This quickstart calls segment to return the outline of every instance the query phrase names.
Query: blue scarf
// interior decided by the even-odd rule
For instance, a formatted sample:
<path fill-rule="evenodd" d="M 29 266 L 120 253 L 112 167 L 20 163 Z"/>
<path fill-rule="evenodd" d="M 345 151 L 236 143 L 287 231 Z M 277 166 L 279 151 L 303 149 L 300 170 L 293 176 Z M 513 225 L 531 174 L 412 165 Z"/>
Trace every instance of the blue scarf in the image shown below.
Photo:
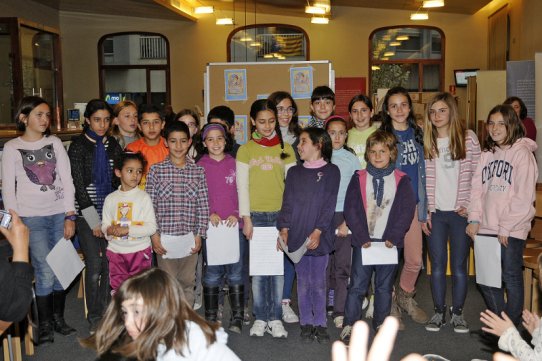
<path fill-rule="evenodd" d="M 101 211 L 106 196 L 112 192 L 111 172 L 109 160 L 103 140 L 104 136 L 99 136 L 93 131 L 87 128 L 86 133 L 90 138 L 96 142 L 96 147 L 92 167 L 92 180 L 96 190 L 96 206 L 99 212 Z"/>
<path fill-rule="evenodd" d="M 387 168 L 382 168 L 382 169 L 374 167 L 371 163 L 367 163 L 367 167 L 366 169 L 368 173 L 372 176 L 372 180 L 374 193 L 374 197 L 376 201 L 378 207 L 380 207 L 383 199 L 384 187 L 384 177 L 389 175 L 393 172 L 395 168 L 395 164 L 391 161 Z"/>

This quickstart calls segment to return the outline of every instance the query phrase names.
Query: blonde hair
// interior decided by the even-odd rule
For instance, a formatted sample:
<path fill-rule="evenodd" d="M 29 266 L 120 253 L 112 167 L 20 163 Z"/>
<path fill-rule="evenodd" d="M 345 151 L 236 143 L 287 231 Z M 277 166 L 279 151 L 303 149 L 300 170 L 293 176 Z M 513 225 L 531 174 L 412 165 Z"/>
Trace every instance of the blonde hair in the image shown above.
<path fill-rule="evenodd" d="M 128 107 L 133 106 L 137 113 L 138 108 L 135 102 L 128 100 L 123 100 L 115 105 L 113 109 L 113 118 L 117 118 L 122 110 Z M 119 143 L 124 150 L 126 145 L 126 141 L 124 137 L 121 132 L 118 124 L 113 124 L 111 128 L 111 134 Z M 136 140 L 140 138 L 139 132 L 136 131 L 135 136 Z"/>
<path fill-rule="evenodd" d="M 465 146 L 466 131 L 465 127 L 459 117 L 459 113 L 457 103 L 454 97 L 450 93 L 444 92 L 436 95 L 428 104 L 426 117 L 423 128 L 424 140 L 424 149 L 425 157 L 431 160 L 439 157 L 437 142 L 438 135 L 436 127 L 432 123 L 430 117 L 431 108 L 436 102 L 441 101 L 445 103 L 449 111 L 449 140 L 450 138 L 449 148 L 451 157 L 453 161 L 465 159 L 466 155 L 466 144 Z"/>
<path fill-rule="evenodd" d="M 398 154 L 397 143 L 397 139 L 394 134 L 384 130 L 379 129 L 374 132 L 367 138 L 366 145 L 366 151 L 364 155 L 364 158 L 367 163 L 370 163 L 369 158 L 369 152 L 372 147 L 378 144 L 382 144 L 390 150 L 390 162 L 395 163 L 397 159 Z"/>

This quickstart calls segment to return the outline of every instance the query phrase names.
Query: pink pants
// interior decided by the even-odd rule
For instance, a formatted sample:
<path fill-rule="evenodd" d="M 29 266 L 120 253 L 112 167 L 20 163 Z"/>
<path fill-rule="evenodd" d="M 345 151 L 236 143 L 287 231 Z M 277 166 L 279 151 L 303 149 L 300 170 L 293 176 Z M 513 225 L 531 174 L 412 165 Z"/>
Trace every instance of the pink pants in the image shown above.
<path fill-rule="evenodd" d="M 422 234 L 421 225 L 418 219 L 417 207 L 410 227 L 405 236 L 404 243 L 404 263 L 400 278 L 400 287 L 407 292 L 414 292 L 416 283 L 420 271 L 422 267 Z"/>
<path fill-rule="evenodd" d="M 151 268 L 152 252 L 151 247 L 137 252 L 124 254 L 111 252 L 108 248 L 106 253 L 109 263 L 109 269 L 110 285 L 112 290 L 111 295 L 115 294 L 118 289 L 125 280 L 141 271 Z"/>

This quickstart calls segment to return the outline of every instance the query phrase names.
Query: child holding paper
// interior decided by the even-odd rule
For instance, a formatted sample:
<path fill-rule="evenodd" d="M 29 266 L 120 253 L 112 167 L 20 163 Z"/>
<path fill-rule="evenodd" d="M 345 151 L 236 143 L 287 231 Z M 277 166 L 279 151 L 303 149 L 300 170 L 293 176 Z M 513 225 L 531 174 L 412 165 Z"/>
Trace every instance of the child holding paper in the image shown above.
<path fill-rule="evenodd" d="M 303 130 L 300 134 L 298 148 L 299 154 L 304 163 L 293 167 L 288 173 L 282 205 L 277 222 L 277 227 L 280 231 L 280 236 L 288 247 L 288 251 L 295 251 L 305 244 L 307 251 L 295 266 L 297 280 L 301 333 L 302 342 L 311 342 L 315 339 L 320 343 L 328 343 L 330 339 L 327 332 L 326 305 L 326 270 L 330 254 L 333 249 L 334 232 L 333 221 L 339 188 L 340 178 L 340 172 L 338 167 L 330 162 L 332 153 L 332 143 L 330 137 L 324 129 L 311 127 Z"/>
<path fill-rule="evenodd" d="M 193 162 L 187 155 L 191 142 L 188 126 L 182 122 L 170 122 L 164 132 L 165 142 L 169 150 L 169 155 L 165 160 L 156 164 L 151 167 L 147 177 L 146 191 L 151 197 L 157 221 L 157 231 L 151 238 L 153 250 L 157 255 L 158 267 L 173 275 L 181 284 L 189 304 L 193 307 L 196 265 L 199 251 L 201 247 L 202 237 L 205 237 L 209 219 L 208 195 L 204 169 Z M 183 254 L 183 248 L 189 243 L 190 250 Z M 181 250 L 172 255 L 180 246 Z"/>
<path fill-rule="evenodd" d="M 375 247 L 384 244 L 386 248 L 403 248 L 405 236 L 415 212 L 416 200 L 409 176 L 394 168 L 397 156 L 396 137 L 391 133 L 379 129 L 368 137 L 365 156 L 368 168 L 355 173 L 347 189 L 344 208 L 344 217 L 349 228 L 352 232 L 352 241 L 353 249 L 351 276 L 345 308 L 344 327 L 340 338 L 347 343 L 350 337 L 353 324 L 361 318 L 363 297 L 367 295 L 373 272 L 375 275 L 373 328 L 378 329 L 390 312 L 391 308 L 393 284 L 398 266 L 396 259 L 394 263 L 379 264 L 377 263 L 364 265 L 362 254 L 371 247 Z"/>
<path fill-rule="evenodd" d="M 229 153 L 232 145 L 232 141 L 225 126 L 218 123 L 209 123 L 204 126 L 201 133 L 202 142 L 197 143 L 196 148 L 198 154 L 203 154 L 198 163 L 205 171 L 208 189 L 211 227 L 217 227 L 222 222 L 228 227 L 241 228 L 239 232 L 239 250 L 240 258 L 236 263 L 221 265 L 207 265 L 203 280 L 204 289 L 205 317 L 207 321 L 216 322 L 219 305 L 219 293 L 222 280 L 226 277 L 229 288 L 229 298 L 232 311 L 229 330 L 237 333 L 241 333 L 244 315 L 244 289 L 242 273 L 243 267 L 243 256 L 246 240 L 242 234 L 242 223 L 239 219 L 239 212 L 236 176 L 236 161 Z M 207 264 L 207 255 L 210 250 L 208 243 L 204 240 L 204 255 Z"/>
<path fill-rule="evenodd" d="M 466 229 L 467 234 L 476 241 L 475 237 L 477 233 L 496 236 L 500 244 L 503 286 L 499 288 L 480 285 L 487 307 L 495 314 L 499 315 L 504 311 L 516 326 L 520 323 L 524 297 L 524 287 L 522 274 L 523 250 L 535 211 L 533 204 L 536 198 L 535 188 L 538 175 L 537 165 L 533 153 L 537 148 L 536 143 L 525 136 L 525 131 L 513 108 L 508 105 L 498 105 L 491 110 L 486 121 L 487 137 L 480 161 L 472 179 L 471 202 L 468 209 L 468 225 Z M 506 303 L 503 295 L 506 288 Z"/>

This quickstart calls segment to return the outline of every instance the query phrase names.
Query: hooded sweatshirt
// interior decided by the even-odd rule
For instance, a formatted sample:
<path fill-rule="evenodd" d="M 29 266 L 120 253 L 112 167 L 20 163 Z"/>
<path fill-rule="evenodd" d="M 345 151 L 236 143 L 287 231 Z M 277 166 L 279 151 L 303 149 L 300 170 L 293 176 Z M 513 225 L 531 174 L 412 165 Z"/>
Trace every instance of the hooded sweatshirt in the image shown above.
<path fill-rule="evenodd" d="M 469 208 L 469 221 L 476 221 L 480 222 L 479 234 L 484 234 L 508 236 L 525 240 L 531 227 L 531 222 L 535 214 L 535 209 L 533 205 L 536 195 L 535 189 L 538 176 L 538 169 L 533 153 L 537 148 L 536 143 L 527 138 L 521 138 L 512 145 L 501 148 L 496 146 L 494 151 L 484 151 L 472 180 L 471 201 Z"/>

